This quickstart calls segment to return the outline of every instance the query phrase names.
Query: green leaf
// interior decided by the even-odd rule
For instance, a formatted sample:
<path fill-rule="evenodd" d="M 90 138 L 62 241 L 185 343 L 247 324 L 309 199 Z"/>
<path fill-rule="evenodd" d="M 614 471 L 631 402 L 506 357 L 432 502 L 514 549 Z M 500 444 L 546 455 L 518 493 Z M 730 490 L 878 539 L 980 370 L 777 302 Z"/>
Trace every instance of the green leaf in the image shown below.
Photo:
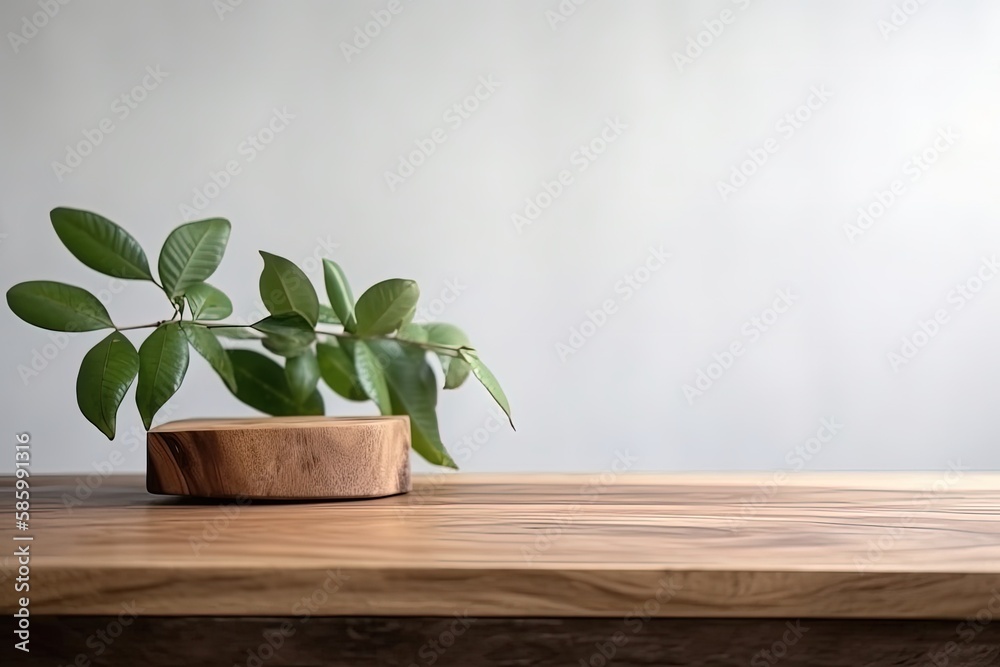
<path fill-rule="evenodd" d="M 274 416 L 292 416 L 303 415 L 316 416 L 324 414 L 324 406 L 322 397 L 317 388 L 305 401 L 300 403 L 294 399 L 283 368 L 268 357 L 250 350 L 230 350 L 228 353 L 233 365 L 237 381 L 237 391 L 233 393 L 240 401 L 266 414 Z"/>
<path fill-rule="evenodd" d="M 47 281 L 33 281 L 17 284 L 7 291 L 7 301 L 10 308 L 19 318 L 37 327 L 57 331 L 77 332 L 90 331 L 114 327 L 107 310 L 96 297 L 83 289 L 62 283 Z"/>
<path fill-rule="evenodd" d="M 408 323 L 401 326 L 397 333 L 397 338 L 417 343 L 426 343 L 428 340 L 428 335 L 427 328 L 421 324 Z"/>
<path fill-rule="evenodd" d="M 199 283 L 189 286 L 185 293 L 185 297 L 190 307 L 191 318 L 197 320 L 206 320 L 213 321 L 225 319 L 231 315 L 233 311 L 231 300 L 220 290 L 206 283 Z"/>
<path fill-rule="evenodd" d="M 356 370 L 359 383 L 368 397 L 376 403 L 382 415 L 392 415 L 392 407 L 385 375 L 378 359 L 370 347 L 364 341 L 358 341 L 354 346 L 354 366 Z"/>
<path fill-rule="evenodd" d="M 136 397 L 136 401 L 145 429 L 149 429 L 156 414 L 177 391 L 182 383 L 188 368 L 189 360 L 188 341 L 177 321 L 158 326 L 143 343 L 138 351 L 140 364 Z"/>
<path fill-rule="evenodd" d="M 356 329 L 356 324 L 354 308 L 354 299 L 352 291 L 344 273 L 340 266 L 331 260 L 324 259 L 324 276 L 327 293 L 332 307 L 338 318 L 339 322 L 343 324 L 346 331 L 353 333 Z"/>
<path fill-rule="evenodd" d="M 471 367 L 473 373 L 477 378 L 490 393 L 508 417 L 512 427 L 514 429 L 509 403 L 507 398 L 494 375 L 479 358 L 474 350 L 467 349 L 463 349 L 459 351 L 461 356 Z"/>
<path fill-rule="evenodd" d="M 297 404 L 304 404 L 316 390 L 320 374 L 316 354 L 307 349 L 304 353 L 286 360 L 285 367 L 285 375 L 293 398 Z"/>
<path fill-rule="evenodd" d="M 301 355 L 308 349 L 308 345 L 303 345 L 299 342 L 291 339 L 275 336 L 270 336 L 263 339 L 261 343 L 265 349 L 276 355 L 289 359 Z"/>
<path fill-rule="evenodd" d="M 449 390 L 459 388 L 466 380 L 470 374 L 471 368 L 469 364 L 462 359 L 445 355 L 439 355 L 442 365 L 442 369 L 445 375 L 444 388 Z"/>
<path fill-rule="evenodd" d="M 427 342 L 459 348 L 471 345 L 468 336 L 460 329 L 454 325 L 442 323 L 434 323 L 426 326 L 427 334 Z M 463 358 L 442 354 L 438 354 L 445 377 L 444 389 L 455 389 L 462 385 L 470 374 L 471 367 Z"/>
<path fill-rule="evenodd" d="M 455 325 L 443 323 L 431 323 L 424 325 L 427 335 L 427 342 L 434 344 L 447 346 L 457 348 L 467 347 L 470 343 L 467 334 Z"/>
<path fill-rule="evenodd" d="M 252 328 L 266 334 L 263 344 L 270 351 L 281 356 L 292 357 L 299 355 L 315 341 L 315 332 L 312 326 L 299 315 L 290 313 L 288 314 L 272 316 L 252 325 Z"/>
<path fill-rule="evenodd" d="M 411 324 L 416 313 L 416 303 L 403 317 L 400 328 L 404 327 Z"/>
<path fill-rule="evenodd" d="M 454 389 L 459 387 L 465 382 L 471 371 L 471 367 L 464 360 L 457 356 L 458 348 L 469 345 L 469 340 L 465 333 L 453 325 L 440 323 L 426 324 L 416 324 L 410 323 L 402 326 L 397 333 L 397 338 L 405 341 L 422 344 L 442 345 L 454 349 L 454 354 L 436 352 L 442 368 L 445 389 Z"/>
<path fill-rule="evenodd" d="M 51 211 L 50 218 L 57 235 L 70 252 L 85 265 L 104 274 L 120 278 L 153 280 L 145 253 L 137 241 L 121 227 L 106 218 L 88 211 L 59 207 Z"/>
<path fill-rule="evenodd" d="M 115 331 L 99 343 L 86 354 L 82 362 L 77 379 L 77 401 L 82 414 L 111 440 L 115 437 L 117 412 L 139 369 L 139 356 L 132 344 L 122 333 Z"/>
<path fill-rule="evenodd" d="M 249 326 L 244 327 L 238 326 L 219 326 L 211 328 L 211 332 L 218 338 L 232 339 L 237 340 L 251 340 L 259 338 Z"/>
<path fill-rule="evenodd" d="M 315 290 L 304 272 L 291 261 L 275 255 L 261 251 L 260 253 L 264 261 L 264 267 L 259 282 L 260 295 L 265 306 L 272 315 L 298 314 L 314 327 L 318 323 L 319 303 Z"/>
<path fill-rule="evenodd" d="M 415 309 L 419 294 L 419 288 L 413 280 L 391 279 L 376 284 L 370 288 L 359 298 L 355 311 L 357 322 L 357 334 L 365 336 L 376 336 L 388 334 L 396 330 Z"/>
<path fill-rule="evenodd" d="M 299 314 L 291 314 L 273 315 L 251 325 L 250 327 L 263 333 L 272 334 L 288 337 L 295 337 L 312 342 L 315 338 L 315 332 L 312 326 L 303 318 Z"/>
<path fill-rule="evenodd" d="M 293 358 L 302 354 L 308 349 L 308 345 L 304 345 L 299 341 L 278 336 L 270 336 L 263 339 L 261 342 L 264 348 L 276 355 L 289 359 Z"/>
<path fill-rule="evenodd" d="M 182 329 L 189 343 L 211 366 L 227 385 L 230 391 L 236 391 L 236 381 L 234 371 L 229 357 L 219 341 L 210 330 L 202 326 L 186 323 Z"/>
<path fill-rule="evenodd" d="M 328 324 L 341 324 L 340 319 L 331 307 L 321 303 L 319 306 L 319 313 L 318 322 Z"/>
<path fill-rule="evenodd" d="M 167 295 L 172 299 L 185 294 L 187 289 L 206 280 L 215 272 L 221 261 L 227 245 L 231 229 L 230 222 L 219 217 L 188 223 L 177 228 L 169 235 L 161 251 L 158 265 L 160 278 Z"/>
<path fill-rule="evenodd" d="M 384 367 L 392 405 L 392 414 L 409 416 L 411 425 L 411 439 L 414 450 L 432 464 L 458 468 L 446 450 L 440 438 L 436 412 L 437 396 L 437 384 L 433 371 L 426 361 L 426 353 L 404 346 L 395 341 L 374 341 L 369 344 Z"/>
<path fill-rule="evenodd" d="M 334 341 L 317 344 L 317 353 L 319 369 L 324 382 L 339 395 L 352 401 L 364 401 L 369 399 L 361 385 L 351 356 L 340 346 Z"/>

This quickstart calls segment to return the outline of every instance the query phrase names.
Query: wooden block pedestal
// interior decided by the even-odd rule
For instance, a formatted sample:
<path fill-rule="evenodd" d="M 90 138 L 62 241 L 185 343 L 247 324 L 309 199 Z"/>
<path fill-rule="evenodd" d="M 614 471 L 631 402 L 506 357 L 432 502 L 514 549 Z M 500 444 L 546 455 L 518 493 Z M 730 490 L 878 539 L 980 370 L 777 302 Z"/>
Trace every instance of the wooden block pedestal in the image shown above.
<path fill-rule="evenodd" d="M 216 498 L 238 498 L 284 500 L 351 499 L 374 498 L 406 493 L 410 490 L 410 431 L 408 418 L 404 416 L 362 418 L 296 417 L 176 421 L 154 428 L 147 436 L 147 490 L 152 494 Z"/>

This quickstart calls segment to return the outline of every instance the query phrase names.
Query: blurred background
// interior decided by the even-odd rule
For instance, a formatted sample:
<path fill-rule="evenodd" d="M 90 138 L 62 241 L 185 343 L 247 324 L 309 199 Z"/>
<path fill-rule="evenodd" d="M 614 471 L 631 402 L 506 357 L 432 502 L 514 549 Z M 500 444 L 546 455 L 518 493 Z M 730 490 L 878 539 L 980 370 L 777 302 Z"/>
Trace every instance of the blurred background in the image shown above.
<path fill-rule="evenodd" d="M 341 263 L 357 293 L 385 277 L 415 278 L 423 289 L 419 320 L 447 321 L 463 327 L 508 392 L 518 432 L 499 426 L 489 395 L 475 382 L 443 395 L 439 412 L 444 441 L 464 471 L 604 471 L 621 457 L 635 470 L 996 469 L 1000 304 L 997 156 L 1000 145 L 1000 5 L 974 1 L 800 1 L 390 0 L 340 2 L 8 0 L 0 8 L 0 119 L 0 269 L 4 291 L 18 281 L 51 278 L 98 293 L 117 323 L 138 324 L 162 318 L 164 302 L 152 284 L 118 282 L 84 267 L 62 247 L 47 218 L 56 205 L 94 210 L 121 224 L 141 241 L 153 263 L 167 232 L 187 220 L 223 216 L 234 223 L 228 253 L 211 282 L 234 297 L 236 319 L 256 316 L 260 248 L 293 259 L 321 286 L 323 257 Z M 119 437 L 110 444 L 78 413 L 74 385 L 80 359 L 102 334 L 50 335 L 17 320 L 5 306 L 1 315 L 4 437 L 31 432 L 34 472 L 144 470 L 143 434 L 131 393 L 119 414 Z M 201 358 L 193 354 L 189 378 L 161 419 L 250 415 Z M 346 402 L 325 389 L 328 414 L 374 414 L 374 406 Z M 0 471 L 13 470 L 13 454 L 0 458 Z"/>

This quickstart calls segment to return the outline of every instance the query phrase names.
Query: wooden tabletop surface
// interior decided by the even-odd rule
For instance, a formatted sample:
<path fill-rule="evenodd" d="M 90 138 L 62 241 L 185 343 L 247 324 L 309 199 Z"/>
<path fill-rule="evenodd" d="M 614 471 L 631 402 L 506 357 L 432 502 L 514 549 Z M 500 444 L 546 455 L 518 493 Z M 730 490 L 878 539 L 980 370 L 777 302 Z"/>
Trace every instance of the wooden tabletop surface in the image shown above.
<path fill-rule="evenodd" d="M 641 608 L 652 616 L 691 617 L 962 618 L 974 615 L 1000 593 L 1000 474 L 953 471 L 929 473 L 791 473 L 775 485 L 772 473 L 710 474 L 500 475 L 456 474 L 417 476 L 412 494 L 376 500 L 326 503 L 201 503 L 146 494 L 141 476 L 32 477 L 29 530 L 15 531 L 11 514 L 1 532 L 9 546 L 15 537 L 30 536 L 31 614 L 116 614 L 129 604 L 145 615 L 263 616 L 297 614 L 305 607 L 314 615 L 450 616 L 454 613 L 506 617 L 622 616 Z M 0 554 L 0 604 L 5 614 L 14 608 L 17 563 L 6 546 Z M 1 484 L 6 508 L 13 505 L 12 478 Z"/>

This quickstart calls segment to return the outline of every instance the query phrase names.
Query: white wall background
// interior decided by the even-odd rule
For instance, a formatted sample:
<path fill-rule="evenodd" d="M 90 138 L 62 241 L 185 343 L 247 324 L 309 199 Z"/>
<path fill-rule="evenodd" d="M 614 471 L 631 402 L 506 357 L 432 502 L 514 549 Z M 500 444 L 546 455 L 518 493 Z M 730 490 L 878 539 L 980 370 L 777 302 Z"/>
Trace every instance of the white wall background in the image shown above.
<path fill-rule="evenodd" d="M 3 288 L 27 279 L 55 279 L 105 292 L 113 318 L 126 325 L 156 320 L 165 312 L 155 287 L 135 282 L 112 295 L 108 278 L 83 267 L 61 246 L 48 221 L 48 210 L 60 204 L 98 211 L 130 229 L 152 257 L 213 173 L 235 159 L 241 170 L 197 217 L 226 216 L 235 224 L 228 255 L 212 282 L 233 296 L 238 316 L 255 311 L 260 248 L 298 260 L 331 255 L 345 267 L 357 293 L 380 278 L 411 277 L 422 285 L 425 306 L 456 282 L 461 293 L 439 316 L 465 328 L 508 390 L 519 431 L 488 433 L 490 398 L 474 383 L 443 397 L 441 433 L 465 471 L 604 471 L 626 449 L 636 470 L 795 468 L 794 454 L 830 417 L 844 426 L 803 464 L 810 469 L 943 469 L 952 461 L 972 470 L 1000 468 L 997 430 L 1000 280 L 985 283 L 970 301 L 954 292 L 1000 251 L 997 190 L 1000 104 L 1000 5 L 975 1 L 589 1 L 552 28 L 559 1 L 401 1 L 402 11 L 348 62 L 342 48 L 389 0 L 357 2 L 116 1 L 68 2 L 34 34 L 26 25 L 45 0 L 12 0 L 0 5 L 0 139 L 0 267 Z M 143 470 L 144 452 L 130 432 L 140 424 L 130 395 L 119 417 L 119 439 L 110 445 L 76 410 L 74 384 L 79 361 L 101 334 L 80 334 L 54 355 L 47 336 L 3 309 L 3 437 L 30 430 L 36 472 L 85 471 L 120 450 L 123 470 Z M 172 418 L 248 415 L 201 359 L 193 357 L 189 380 L 173 402 Z M 448 139 L 393 192 L 383 176 L 438 127 Z M 564 168 L 574 180 L 532 224 L 518 231 L 511 218 Z M 745 352 L 701 395 L 689 401 L 682 389 L 736 340 Z M 725 202 L 717 185 L 770 138 L 779 149 Z M 940 309 L 948 320 L 908 363 L 893 369 L 888 356 Z M 562 360 L 556 348 L 609 298 L 617 309 L 579 350 Z M 878 220 L 852 242 L 844 229 L 896 179 L 902 192 Z M 57 176 L 53 165 L 107 117 L 115 127 L 78 166 Z M 773 303 L 778 290 L 791 290 L 797 301 L 754 341 L 743 326 Z M 672 258 L 629 298 L 616 285 L 662 246 Z M 266 126 L 277 108 L 295 117 L 252 161 L 239 145 Z M 627 126 L 583 172 L 573 154 L 601 132 L 608 118 Z M 500 84 L 458 128 L 443 114 L 474 91 L 481 76 Z M 675 57 L 725 9 L 730 20 L 693 61 L 679 68 Z M 831 94 L 792 135 L 775 124 L 806 102 L 815 86 Z M 141 83 L 149 66 L 168 74 L 125 118 L 119 98 Z M 343 402 L 327 391 L 328 413 L 370 413 L 372 407 Z M 933 142 L 947 128 L 958 137 L 936 156 Z M 935 163 L 914 172 L 912 158 L 928 150 Z M 13 469 L 11 448 L 0 469 Z"/>

